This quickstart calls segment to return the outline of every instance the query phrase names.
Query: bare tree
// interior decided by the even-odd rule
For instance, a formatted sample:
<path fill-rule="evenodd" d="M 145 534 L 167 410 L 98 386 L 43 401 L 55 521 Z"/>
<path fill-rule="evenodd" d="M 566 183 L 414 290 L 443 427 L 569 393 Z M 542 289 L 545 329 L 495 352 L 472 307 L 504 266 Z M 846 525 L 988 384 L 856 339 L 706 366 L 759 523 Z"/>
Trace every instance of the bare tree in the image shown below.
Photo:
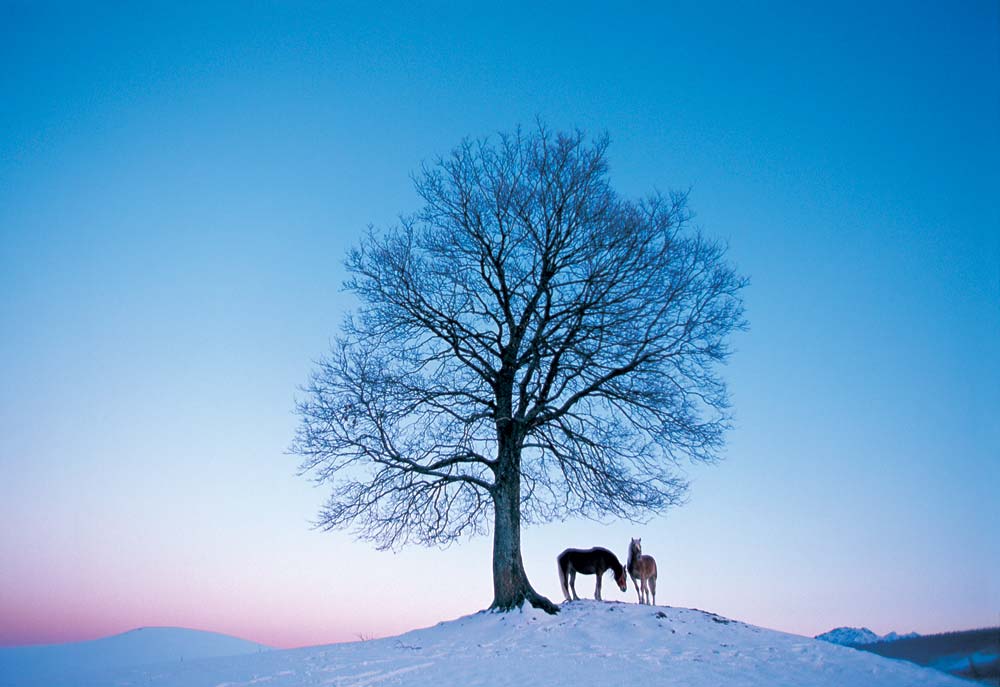
<path fill-rule="evenodd" d="M 726 388 L 713 369 L 728 356 L 727 336 L 744 325 L 740 292 L 746 283 L 725 260 L 723 248 L 691 228 L 685 194 L 656 195 L 634 202 L 619 197 L 608 183 L 605 137 L 589 143 L 583 133 L 554 134 L 542 126 L 530 133 L 516 132 L 493 140 L 469 141 L 413 177 L 424 208 L 387 232 L 370 232 L 349 255 L 347 289 L 359 296 L 360 309 L 346 320 L 331 353 L 319 363 L 297 408 L 302 421 L 292 450 L 303 457 L 302 470 L 333 489 L 319 519 L 323 528 L 353 527 L 355 533 L 385 549 L 406 543 L 446 544 L 465 534 L 493 533 L 494 609 L 511 609 L 526 601 L 554 613 L 558 608 L 531 587 L 522 565 L 520 523 L 605 514 L 635 520 L 680 502 L 688 484 L 675 472 L 679 460 L 712 461 L 717 457 L 728 422 Z"/>

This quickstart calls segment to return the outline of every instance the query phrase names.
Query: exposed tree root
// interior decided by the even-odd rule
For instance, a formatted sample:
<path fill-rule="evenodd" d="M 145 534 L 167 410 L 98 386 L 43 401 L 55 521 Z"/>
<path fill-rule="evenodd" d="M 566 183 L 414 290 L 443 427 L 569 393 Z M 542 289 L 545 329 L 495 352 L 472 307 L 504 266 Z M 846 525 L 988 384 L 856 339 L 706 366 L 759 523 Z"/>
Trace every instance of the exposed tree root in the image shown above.
<path fill-rule="evenodd" d="M 490 611 L 506 612 L 521 608 L 526 600 L 532 606 L 552 615 L 559 613 L 559 606 L 529 587 L 528 589 L 518 593 L 512 598 L 503 603 L 494 600 L 493 604 L 489 608 Z"/>

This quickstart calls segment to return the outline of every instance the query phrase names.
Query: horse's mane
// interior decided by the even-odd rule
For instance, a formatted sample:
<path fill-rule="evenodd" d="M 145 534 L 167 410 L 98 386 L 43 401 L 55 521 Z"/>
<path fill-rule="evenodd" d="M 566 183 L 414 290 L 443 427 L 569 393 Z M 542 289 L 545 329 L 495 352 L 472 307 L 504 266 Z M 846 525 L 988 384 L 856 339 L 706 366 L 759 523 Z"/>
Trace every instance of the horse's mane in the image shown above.
<path fill-rule="evenodd" d="M 629 545 L 629 550 L 626 564 L 627 568 L 630 572 L 634 569 L 634 565 L 637 559 L 636 554 L 636 545 L 634 540 L 632 540 Z"/>
<path fill-rule="evenodd" d="M 605 549 L 608 555 L 608 561 L 611 568 L 616 576 L 620 576 L 623 572 L 624 568 L 614 553 Z"/>

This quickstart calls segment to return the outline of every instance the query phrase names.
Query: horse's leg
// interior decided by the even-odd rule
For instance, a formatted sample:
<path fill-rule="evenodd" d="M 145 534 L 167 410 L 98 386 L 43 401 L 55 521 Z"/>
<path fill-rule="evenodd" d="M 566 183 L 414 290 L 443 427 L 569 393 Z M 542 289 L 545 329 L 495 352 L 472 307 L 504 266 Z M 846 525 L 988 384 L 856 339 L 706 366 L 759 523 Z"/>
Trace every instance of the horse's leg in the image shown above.
<path fill-rule="evenodd" d="M 636 576 L 632 575 L 631 578 L 635 589 L 637 594 L 637 601 L 640 605 L 642 603 L 642 599 L 640 589 L 640 584 L 639 580 Z"/>
<path fill-rule="evenodd" d="M 574 568 L 570 568 L 569 578 L 569 582 L 570 588 L 572 592 L 572 596 L 574 600 L 579 600 L 575 588 L 575 584 L 576 572 Z"/>
<path fill-rule="evenodd" d="M 596 578 L 595 599 L 601 602 L 601 591 L 602 581 L 603 575 L 595 571 Z"/>
<path fill-rule="evenodd" d="M 557 560 L 560 583 L 566 601 L 571 601 L 567 585 L 567 570 L 563 566 L 562 561 Z"/>
<path fill-rule="evenodd" d="M 655 602 L 656 588 L 656 580 L 657 578 L 655 574 L 650 578 L 650 588 L 652 595 L 652 605 L 656 606 Z"/>
<path fill-rule="evenodd" d="M 648 606 L 649 602 L 649 598 L 648 583 L 647 578 L 643 577 L 641 578 L 642 594 L 642 603 Z"/>

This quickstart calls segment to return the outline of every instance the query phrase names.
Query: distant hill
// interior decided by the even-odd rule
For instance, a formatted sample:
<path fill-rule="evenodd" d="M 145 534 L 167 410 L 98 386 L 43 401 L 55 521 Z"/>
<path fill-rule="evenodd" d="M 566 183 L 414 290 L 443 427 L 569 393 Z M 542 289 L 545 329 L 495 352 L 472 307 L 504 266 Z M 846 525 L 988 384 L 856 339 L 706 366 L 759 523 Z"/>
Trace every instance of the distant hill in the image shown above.
<path fill-rule="evenodd" d="M 49 683 L 45 687 L 197 687 L 245 686 L 264 687 L 370 686 L 443 687 L 454 685 L 514 685 L 556 687 L 579 687 L 583 685 L 682 685 L 686 687 L 774 687 L 779 684 L 800 687 L 962 687 L 970 683 L 937 671 L 808 638 L 770 630 L 698 610 L 588 600 L 564 603 L 556 616 L 530 608 L 508 613 L 482 612 L 398 636 L 351 643 L 273 651 L 242 656 L 178 662 L 152 668 L 129 668 Z"/>
<path fill-rule="evenodd" d="M 895 641 L 899 639 L 919 637 L 918 633 L 911 633 L 903 635 L 891 632 L 882 637 L 866 627 L 860 628 L 840 627 L 816 636 L 815 639 L 845 646 L 856 646 L 870 643 Z"/>
<path fill-rule="evenodd" d="M 890 658 L 902 659 L 924 666 L 935 668 L 954 675 L 977 680 L 992 685 L 1000 685 L 1000 627 L 989 628 L 907 638 L 889 642 L 880 642 L 858 645 L 856 648 Z"/>
<path fill-rule="evenodd" d="M 4 648 L 0 648 L 0 687 L 30 687 L 47 685 L 68 675 L 81 675 L 96 671 L 154 664 L 169 664 L 205 658 L 234 656 L 269 651 L 271 647 L 221 634 L 174 627 L 152 627 L 137 629 L 117 635 L 96 640 L 74 643 Z"/>

